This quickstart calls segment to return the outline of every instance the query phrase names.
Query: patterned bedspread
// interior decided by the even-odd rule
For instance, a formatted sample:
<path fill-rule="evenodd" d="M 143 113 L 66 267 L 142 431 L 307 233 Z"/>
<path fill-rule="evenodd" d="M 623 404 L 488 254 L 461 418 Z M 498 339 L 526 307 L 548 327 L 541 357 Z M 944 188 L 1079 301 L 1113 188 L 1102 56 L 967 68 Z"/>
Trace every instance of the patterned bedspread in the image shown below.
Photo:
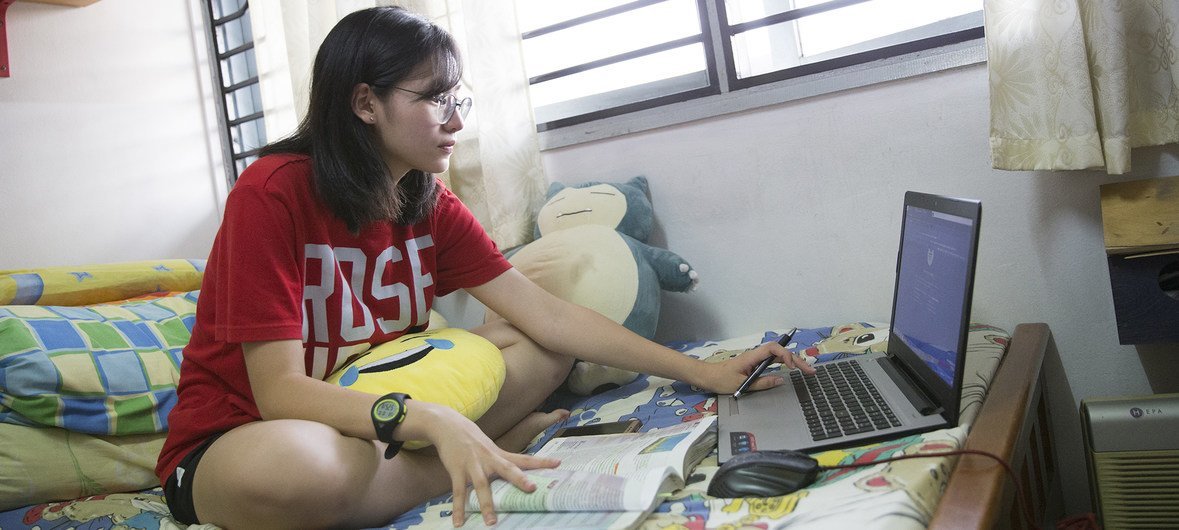
<path fill-rule="evenodd" d="M 854 470 L 824 472 L 812 486 L 789 495 L 771 498 L 721 499 L 704 494 L 717 467 L 715 451 L 692 472 L 686 487 L 666 499 L 643 525 L 643 529 L 780 528 L 925 528 L 955 463 L 953 458 L 929 458 L 883 463 Z M 573 413 L 565 426 L 639 418 L 646 429 L 666 426 L 716 413 L 716 396 L 682 383 L 642 375 L 633 382 L 613 390 L 585 398 L 567 395 L 556 395 L 549 405 L 567 408 Z M 164 529 L 213 530 L 212 525 L 180 526 L 169 517 L 159 488 L 136 493 L 101 495 L 62 502 L 31 506 L 0 513 L 0 530 L 68 528 L 79 529 Z M 815 455 L 822 465 L 871 461 L 895 455 L 954 449 L 962 444 L 1009 339 L 1007 331 L 975 323 L 970 334 L 960 426 L 859 448 L 829 451 Z M 869 323 L 852 323 L 832 327 L 800 329 L 790 347 L 820 362 L 880 350 L 887 345 L 887 328 Z M 778 336 L 780 330 L 768 330 L 762 334 L 724 340 L 670 343 L 671 347 L 702 360 L 720 360 Z M 442 496 L 422 505 L 382 528 L 415 530 L 452 527 L 450 496 Z M 530 447 L 539 448 L 560 425 L 545 431 Z"/>

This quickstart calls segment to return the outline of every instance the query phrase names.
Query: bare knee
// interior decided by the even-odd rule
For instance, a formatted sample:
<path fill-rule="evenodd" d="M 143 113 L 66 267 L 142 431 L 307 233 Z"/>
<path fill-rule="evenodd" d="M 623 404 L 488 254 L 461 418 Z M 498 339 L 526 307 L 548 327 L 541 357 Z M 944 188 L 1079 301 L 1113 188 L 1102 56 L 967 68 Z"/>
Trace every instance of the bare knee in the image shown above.
<path fill-rule="evenodd" d="M 340 526 L 353 510 L 375 471 L 375 450 L 369 441 L 346 437 L 326 425 L 282 419 L 245 433 L 231 432 L 212 446 L 198 467 L 194 499 L 200 520 L 229 528 L 254 528 L 277 527 L 323 528 Z"/>

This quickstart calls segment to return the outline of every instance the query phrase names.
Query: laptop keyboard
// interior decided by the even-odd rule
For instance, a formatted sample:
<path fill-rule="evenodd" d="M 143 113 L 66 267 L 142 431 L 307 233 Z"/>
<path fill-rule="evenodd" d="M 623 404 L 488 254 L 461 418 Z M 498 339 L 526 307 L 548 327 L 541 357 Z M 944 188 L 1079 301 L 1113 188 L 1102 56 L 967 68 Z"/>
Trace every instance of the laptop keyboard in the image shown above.
<path fill-rule="evenodd" d="M 797 370 L 791 372 L 790 378 L 799 398 L 811 436 L 815 441 L 900 426 L 899 421 L 856 361 L 815 365 L 816 375 L 805 377 Z"/>

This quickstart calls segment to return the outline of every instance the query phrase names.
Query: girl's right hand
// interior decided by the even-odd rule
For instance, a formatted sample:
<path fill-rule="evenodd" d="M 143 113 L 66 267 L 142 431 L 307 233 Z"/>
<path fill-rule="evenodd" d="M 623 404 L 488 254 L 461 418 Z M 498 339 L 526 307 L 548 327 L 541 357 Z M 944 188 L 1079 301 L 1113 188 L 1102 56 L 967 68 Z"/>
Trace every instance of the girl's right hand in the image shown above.
<path fill-rule="evenodd" d="M 451 479 L 453 494 L 453 525 L 458 527 L 464 524 L 469 485 L 474 489 L 485 524 L 494 525 L 497 519 L 490 484 L 494 478 L 502 478 L 525 492 L 533 492 L 537 486 L 524 474 L 523 469 L 554 468 L 560 460 L 510 452 L 500 448 L 473 422 L 456 411 L 447 407 L 411 399 L 407 404 L 406 422 L 394 434 L 399 439 L 426 439 L 433 443 L 440 459 Z M 402 427 L 411 427 L 403 433 Z"/>

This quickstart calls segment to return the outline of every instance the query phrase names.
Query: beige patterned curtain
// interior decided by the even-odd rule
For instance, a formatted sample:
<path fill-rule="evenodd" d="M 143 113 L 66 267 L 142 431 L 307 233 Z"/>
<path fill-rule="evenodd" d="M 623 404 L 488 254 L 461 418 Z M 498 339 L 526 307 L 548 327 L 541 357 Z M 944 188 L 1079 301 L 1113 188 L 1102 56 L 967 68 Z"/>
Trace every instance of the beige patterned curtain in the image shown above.
<path fill-rule="evenodd" d="M 992 162 L 997 169 L 1019 170 L 1104 168 L 1109 174 L 1122 174 L 1130 170 L 1131 148 L 1179 142 L 1179 50 L 1176 45 L 1179 22 L 1179 0 L 985 0 L 984 8 L 990 89 Z"/>
<path fill-rule="evenodd" d="M 459 137 L 448 174 L 440 175 L 471 210 L 501 248 L 509 248 L 531 241 L 536 210 L 543 198 L 547 184 L 541 165 L 535 124 L 528 95 L 513 0 L 411 0 L 400 2 L 369 0 L 251 0 L 250 7 L 268 137 L 273 140 L 292 132 L 306 110 L 311 67 L 318 45 L 338 20 L 350 12 L 376 5 L 397 4 L 424 15 L 450 31 L 463 49 L 465 68 L 463 88 L 476 100 Z"/>

